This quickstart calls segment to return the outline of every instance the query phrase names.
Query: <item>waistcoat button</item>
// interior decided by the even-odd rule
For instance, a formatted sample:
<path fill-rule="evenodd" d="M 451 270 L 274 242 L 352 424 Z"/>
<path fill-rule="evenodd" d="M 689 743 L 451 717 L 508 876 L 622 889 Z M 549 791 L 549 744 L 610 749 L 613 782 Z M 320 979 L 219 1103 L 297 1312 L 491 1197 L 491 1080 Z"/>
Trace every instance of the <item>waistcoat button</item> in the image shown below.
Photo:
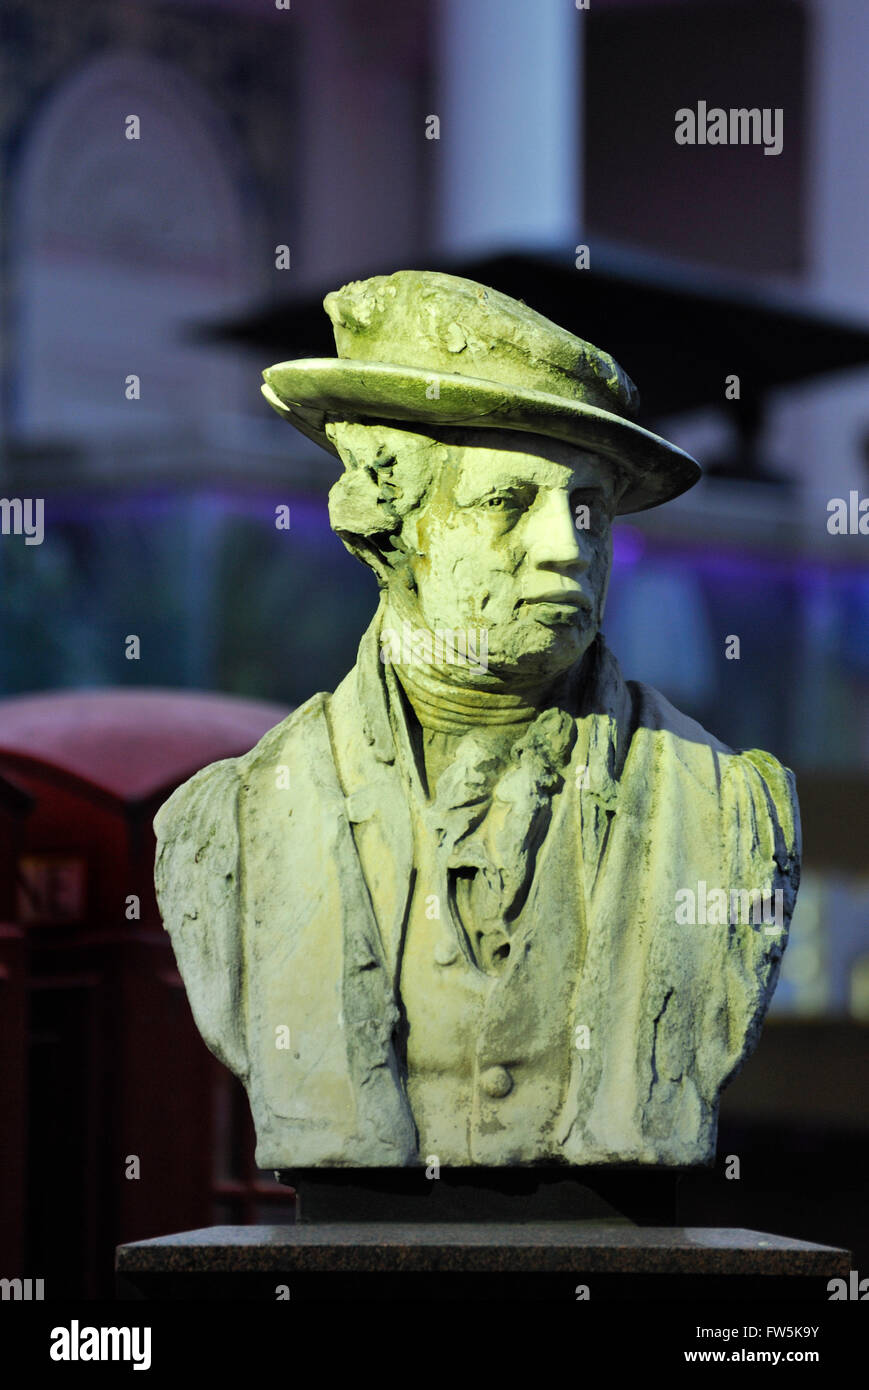
<path fill-rule="evenodd" d="M 447 939 L 437 943 L 434 950 L 434 957 L 435 961 L 438 965 L 446 967 L 452 964 L 457 960 L 459 952 L 456 946 Z"/>
<path fill-rule="evenodd" d="M 513 1087 L 513 1079 L 507 1068 L 497 1065 L 487 1069 L 480 1075 L 480 1084 L 483 1091 L 492 1098 L 501 1098 L 509 1094 Z"/>

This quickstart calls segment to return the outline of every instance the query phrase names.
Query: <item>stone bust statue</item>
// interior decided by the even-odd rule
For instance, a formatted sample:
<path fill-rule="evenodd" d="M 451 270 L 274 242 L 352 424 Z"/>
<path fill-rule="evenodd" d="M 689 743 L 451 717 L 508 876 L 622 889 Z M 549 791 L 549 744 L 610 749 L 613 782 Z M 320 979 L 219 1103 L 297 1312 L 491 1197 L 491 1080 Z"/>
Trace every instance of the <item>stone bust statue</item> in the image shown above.
<path fill-rule="evenodd" d="M 600 632 L 610 570 L 613 517 L 663 503 L 693 485 L 700 471 L 689 456 L 636 424 L 637 391 L 614 359 L 501 293 L 450 275 L 406 271 L 351 284 L 327 296 L 339 357 L 283 363 L 265 371 L 264 396 L 279 413 L 341 460 L 344 470 L 329 494 L 330 522 L 347 548 L 377 574 L 381 600 L 352 670 L 333 694 L 315 694 L 246 755 L 207 767 L 173 795 L 156 816 L 158 897 L 199 1029 L 212 1051 L 244 1081 L 257 1127 L 257 1163 L 264 1168 L 514 1165 L 702 1165 L 714 1157 L 719 1095 L 753 1048 L 776 981 L 799 880 L 800 829 L 792 774 L 764 751 L 734 752 L 648 687 L 624 679 Z M 689 923 L 681 908 L 695 889 L 704 893 L 705 920 Z"/>

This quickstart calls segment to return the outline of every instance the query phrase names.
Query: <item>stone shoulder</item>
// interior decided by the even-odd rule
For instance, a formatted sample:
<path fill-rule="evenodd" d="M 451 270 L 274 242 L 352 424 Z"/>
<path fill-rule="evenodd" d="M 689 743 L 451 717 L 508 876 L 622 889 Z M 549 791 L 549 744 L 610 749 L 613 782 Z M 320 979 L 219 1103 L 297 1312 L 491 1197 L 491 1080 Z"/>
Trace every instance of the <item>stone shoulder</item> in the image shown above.
<path fill-rule="evenodd" d="M 261 762 L 277 760 L 289 737 L 304 739 L 307 726 L 319 717 L 324 696 L 318 694 L 265 734 L 249 753 L 209 764 L 178 788 L 159 810 L 153 822 L 157 841 L 155 885 L 163 925 L 169 933 L 197 1025 L 209 1048 L 242 1079 L 248 1072 L 244 995 L 244 945 L 241 927 L 241 857 L 239 834 L 239 799 L 248 777 Z"/>
<path fill-rule="evenodd" d="M 153 824 L 159 845 L 177 837 L 195 824 L 201 827 L 219 819 L 224 809 L 236 796 L 245 775 L 261 763 L 273 760 L 289 737 L 304 734 L 307 726 L 319 717 L 326 695 L 318 693 L 264 734 L 253 748 L 241 755 L 212 763 L 203 768 L 178 787 L 161 807 L 154 818 Z"/>

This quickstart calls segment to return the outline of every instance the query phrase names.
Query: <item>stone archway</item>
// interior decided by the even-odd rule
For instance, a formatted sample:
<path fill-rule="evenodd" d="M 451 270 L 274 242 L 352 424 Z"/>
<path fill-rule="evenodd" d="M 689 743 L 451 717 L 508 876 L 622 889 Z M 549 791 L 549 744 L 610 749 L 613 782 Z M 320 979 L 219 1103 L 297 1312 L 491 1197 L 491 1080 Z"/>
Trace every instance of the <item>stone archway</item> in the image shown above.
<path fill-rule="evenodd" d="M 99 437 L 189 431 L 213 413 L 237 411 L 248 391 L 237 363 L 225 354 L 183 341 L 186 325 L 234 312 L 264 287 L 263 259 L 250 254 L 258 239 L 259 211 L 244 188 L 249 179 L 228 124 L 198 85 L 175 66 L 135 53 L 118 52 L 90 63 L 54 91 L 38 113 L 23 146 L 13 187 L 11 259 L 14 345 L 13 429 L 18 438 L 61 437 L 84 443 Z M 140 400 L 128 401 L 123 383 L 130 373 L 141 378 Z M 139 139 L 127 139 L 127 117 L 139 117 Z"/>

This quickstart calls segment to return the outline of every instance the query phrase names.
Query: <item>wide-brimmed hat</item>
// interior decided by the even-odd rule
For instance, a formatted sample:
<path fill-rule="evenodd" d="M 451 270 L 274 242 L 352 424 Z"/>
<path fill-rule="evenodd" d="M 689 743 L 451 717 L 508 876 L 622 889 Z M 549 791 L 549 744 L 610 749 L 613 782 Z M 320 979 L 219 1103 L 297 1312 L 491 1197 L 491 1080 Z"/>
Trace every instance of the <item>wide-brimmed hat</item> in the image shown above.
<path fill-rule="evenodd" d="M 619 463 L 631 480 L 617 510 L 631 513 L 669 501 L 691 487 L 701 476 L 697 463 L 685 452 L 634 422 L 639 400 L 635 386 L 611 356 L 556 325 L 521 302 L 469 280 L 443 273 L 407 270 L 350 283 L 326 296 L 323 304 L 334 326 L 338 358 L 312 358 L 281 363 L 264 370 L 263 394 L 277 412 L 328 451 L 338 453 L 324 432 L 327 422 L 339 420 L 382 421 L 396 424 L 508 429 L 557 438 Z"/>

